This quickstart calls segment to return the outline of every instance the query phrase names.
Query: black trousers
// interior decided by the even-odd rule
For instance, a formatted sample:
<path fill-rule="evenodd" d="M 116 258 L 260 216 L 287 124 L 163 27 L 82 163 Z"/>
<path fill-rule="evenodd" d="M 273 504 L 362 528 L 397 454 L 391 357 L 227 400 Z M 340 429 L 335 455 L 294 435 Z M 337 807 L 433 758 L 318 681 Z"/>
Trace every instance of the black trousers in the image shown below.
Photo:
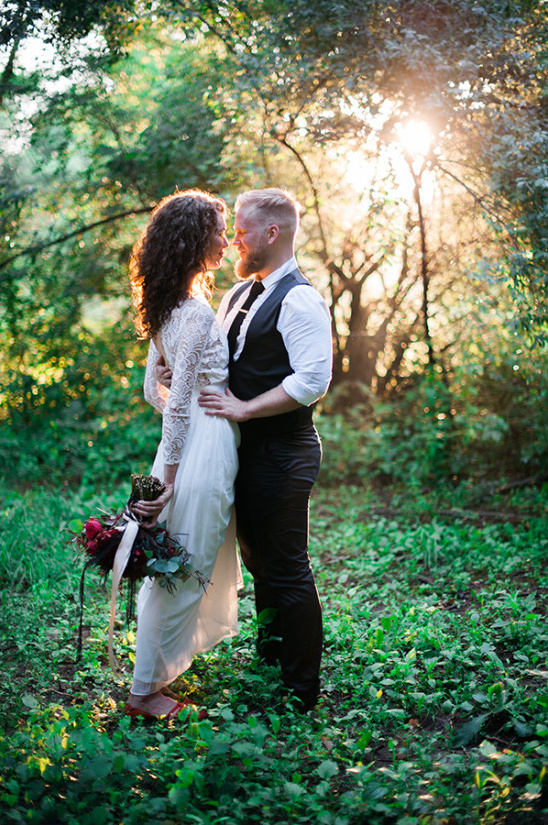
<path fill-rule="evenodd" d="M 314 427 L 310 425 L 290 433 L 264 436 L 243 437 L 239 452 L 239 469 L 236 481 L 235 500 L 238 539 L 244 564 L 253 576 L 259 629 L 258 654 L 269 663 L 280 662 L 285 685 L 306 701 L 319 693 L 319 674 L 322 645 L 322 626 L 321 609 L 308 554 L 308 529 L 310 493 L 319 471 L 321 452 L 319 437 Z"/>

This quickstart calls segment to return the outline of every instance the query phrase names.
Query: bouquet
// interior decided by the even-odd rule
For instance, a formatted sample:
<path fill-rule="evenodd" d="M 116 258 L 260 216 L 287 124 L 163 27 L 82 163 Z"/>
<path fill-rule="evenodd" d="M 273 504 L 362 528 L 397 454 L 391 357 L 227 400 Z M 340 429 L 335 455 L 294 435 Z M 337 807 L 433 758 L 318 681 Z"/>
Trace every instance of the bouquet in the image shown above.
<path fill-rule="evenodd" d="M 141 518 L 131 511 L 131 505 L 138 500 L 152 501 L 158 498 L 166 489 L 162 482 L 153 476 L 132 475 L 131 495 L 124 510 L 92 516 L 84 523 L 75 519 L 69 523 L 68 528 L 73 535 L 72 542 L 89 557 L 85 567 L 96 565 L 106 578 L 113 567 L 115 556 L 129 521 L 135 521 L 140 525 L 133 543 L 130 556 L 121 577 L 136 581 L 147 576 L 158 578 L 160 585 L 173 593 L 179 580 L 185 581 L 193 575 L 204 587 L 207 583 L 198 571 L 192 569 L 187 549 L 170 536 L 165 528 L 158 526 L 150 528 L 143 524 Z"/>
<path fill-rule="evenodd" d="M 175 592 L 178 582 L 184 582 L 191 577 L 195 578 L 204 589 L 209 583 L 198 570 L 193 569 L 188 551 L 161 526 L 149 527 L 131 509 L 132 504 L 139 500 L 155 501 L 166 489 L 163 483 L 153 476 L 132 475 L 131 494 L 127 504 L 123 510 L 91 516 L 85 523 L 79 520 L 72 520 L 67 528 L 72 535 L 70 541 L 88 557 L 81 575 L 80 590 L 80 627 L 78 647 L 78 657 L 81 653 L 85 571 L 92 566 L 98 567 L 105 579 L 112 570 L 111 626 L 109 630 L 109 658 L 113 664 L 112 647 L 112 633 L 116 592 L 122 578 L 128 580 L 127 620 L 131 619 L 134 613 L 135 591 L 136 582 L 147 576 L 154 578 L 171 593 Z"/>

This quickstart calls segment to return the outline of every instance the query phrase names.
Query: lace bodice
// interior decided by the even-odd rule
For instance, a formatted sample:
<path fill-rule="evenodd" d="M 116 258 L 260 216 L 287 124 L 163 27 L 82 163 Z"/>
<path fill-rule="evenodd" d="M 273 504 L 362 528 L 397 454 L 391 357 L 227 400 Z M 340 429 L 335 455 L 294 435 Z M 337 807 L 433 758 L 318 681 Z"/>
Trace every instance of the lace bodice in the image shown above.
<path fill-rule="evenodd" d="M 228 350 L 225 333 L 221 330 L 209 305 L 196 298 L 189 298 L 177 307 L 162 328 L 159 340 L 150 342 L 144 387 L 145 399 L 163 414 L 162 433 L 165 464 L 179 464 L 190 424 L 190 407 L 193 394 L 210 385 L 226 386 L 228 375 Z M 171 389 L 167 389 L 157 381 L 155 367 L 161 354 L 173 373 Z"/>

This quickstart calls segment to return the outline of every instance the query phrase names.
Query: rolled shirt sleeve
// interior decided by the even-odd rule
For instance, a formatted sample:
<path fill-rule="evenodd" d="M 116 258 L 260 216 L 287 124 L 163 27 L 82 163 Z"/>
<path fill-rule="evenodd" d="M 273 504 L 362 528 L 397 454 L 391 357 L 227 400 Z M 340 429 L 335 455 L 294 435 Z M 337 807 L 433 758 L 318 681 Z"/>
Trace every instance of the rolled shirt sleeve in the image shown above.
<path fill-rule="evenodd" d="M 332 344 L 331 325 L 328 307 L 319 292 L 307 285 L 299 285 L 290 290 L 283 300 L 277 327 L 283 339 L 288 353 L 290 364 L 294 372 L 283 380 L 282 385 L 284 389 L 291 397 L 304 406 L 308 406 L 323 396 L 327 390 L 332 376 Z"/>

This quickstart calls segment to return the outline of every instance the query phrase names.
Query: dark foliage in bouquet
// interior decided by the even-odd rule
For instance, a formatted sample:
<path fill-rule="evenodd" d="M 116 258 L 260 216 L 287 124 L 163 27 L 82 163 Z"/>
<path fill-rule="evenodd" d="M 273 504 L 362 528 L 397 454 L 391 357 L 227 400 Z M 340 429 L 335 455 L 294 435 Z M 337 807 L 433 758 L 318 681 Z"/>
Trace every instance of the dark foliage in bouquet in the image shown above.
<path fill-rule="evenodd" d="M 132 619 L 134 612 L 135 582 L 147 576 L 156 578 L 160 586 L 167 588 L 170 593 L 174 593 L 179 582 L 184 582 L 191 577 L 195 578 L 204 589 L 209 582 L 198 570 L 193 569 L 187 549 L 183 546 L 161 526 L 149 527 L 130 507 L 138 500 L 156 500 L 166 489 L 163 483 L 153 476 L 132 475 L 131 495 L 124 509 L 92 516 L 84 523 L 79 520 L 73 520 L 66 526 L 72 537 L 70 541 L 88 557 L 82 573 L 80 587 L 81 623 L 82 619 L 85 571 L 90 567 L 96 566 L 106 578 L 113 567 L 115 556 L 130 520 L 139 524 L 127 564 L 121 577 L 128 580 L 127 620 Z M 81 636 L 80 632 L 79 652 L 81 648 Z"/>

